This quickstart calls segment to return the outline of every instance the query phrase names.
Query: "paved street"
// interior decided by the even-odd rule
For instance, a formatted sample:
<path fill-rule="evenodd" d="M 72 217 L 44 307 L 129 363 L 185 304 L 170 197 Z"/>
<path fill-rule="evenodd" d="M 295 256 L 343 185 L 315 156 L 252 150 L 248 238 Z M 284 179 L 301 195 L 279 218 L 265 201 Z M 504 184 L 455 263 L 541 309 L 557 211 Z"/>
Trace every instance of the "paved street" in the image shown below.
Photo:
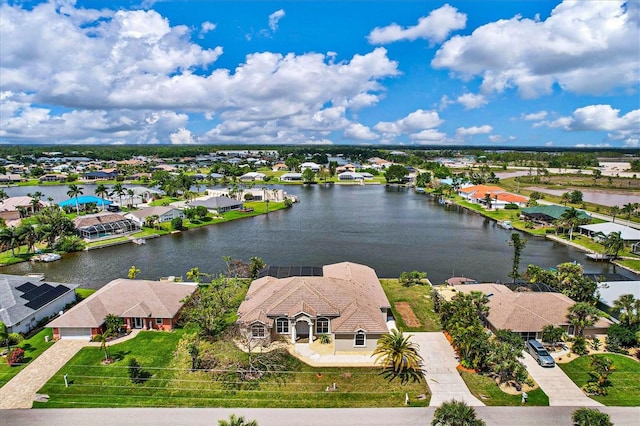
<path fill-rule="evenodd" d="M 603 406 L 599 402 L 587 397 L 571 379 L 557 366 L 550 368 L 541 367 L 527 351 L 524 351 L 524 357 L 523 362 L 532 377 L 549 397 L 549 406 Z"/>
<path fill-rule="evenodd" d="M 193 425 L 215 425 L 219 419 L 227 419 L 231 413 L 244 416 L 246 420 L 256 420 L 260 426 L 324 426 L 328 425 L 371 426 L 401 426 L 430 425 L 435 407 L 421 408 L 410 407 L 406 408 L 366 409 L 169 409 L 162 408 L 112 409 L 62 409 L 40 410 L 7 410 L 0 412 L 1 425 L 57 426 L 82 425 L 101 426 L 124 425 L 132 424 L 160 426 Z M 476 407 L 477 415 L 487 422 L 487 426 L 538 426 L 542 425 L 565 426 L 573 425 L 569 417 L 576 407 Z M 638 426 L 640 422 L 640 408 L 600 407 L 601 411 L 608 413 L 616 426 Z"/>
<path fill-rule="evenodd" d="M 0 409 L 17 408 L 31 408 L 34 396 L 39 389 L 61 368 L 83 347 L 88 343 L 81 340 L 60 340 L 53 345 L 37 358 L 28 365 L 0 389 Z"/>
<path fill-rule="evenodd" d="M 408 333 L 414 336 L 410 339 L 420 346 L 420 353 L 424 360 L 425 370 L 425 376 L 432 395 L 430 406 L 439 406 L 443 402 L 453 399 L 464 401 L 468 404 L 474 406 L 482 406 L 484 404 L 476 398 L 470 392 L 456 369 L 458 362 L 452 347 L 441 332 L 434 332 L 428 333 Z"/>

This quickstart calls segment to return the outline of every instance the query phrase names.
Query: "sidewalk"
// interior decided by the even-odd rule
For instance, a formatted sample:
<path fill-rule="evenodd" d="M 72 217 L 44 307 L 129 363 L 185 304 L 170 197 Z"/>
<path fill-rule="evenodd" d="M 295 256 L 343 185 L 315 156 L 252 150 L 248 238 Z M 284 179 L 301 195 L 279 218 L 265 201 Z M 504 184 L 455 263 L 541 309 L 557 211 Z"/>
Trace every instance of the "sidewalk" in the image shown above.
<path fill-rule="evenodd" d="M 33 400 L 37 391 L 46 384 L 48 380 L 64 366 L 80 349 L 89 343 L 82 340 L 77 340 L 69 339 L 67 340 L 60 340 L 35 359 L 0 389 L 0 409 L 28 409 L 32 407 Z"/>

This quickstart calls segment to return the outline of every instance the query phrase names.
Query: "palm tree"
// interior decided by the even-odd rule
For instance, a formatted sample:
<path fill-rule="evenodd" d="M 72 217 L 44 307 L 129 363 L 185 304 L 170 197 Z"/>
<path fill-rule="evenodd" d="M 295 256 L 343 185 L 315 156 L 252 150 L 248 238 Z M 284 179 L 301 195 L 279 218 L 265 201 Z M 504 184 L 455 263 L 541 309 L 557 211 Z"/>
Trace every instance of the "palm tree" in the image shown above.
<path fill-rule="evenodd" d="M 483 426 L 487 424 L 483 420 L 478 419 L 474 408 L 467 405 L 465 402 L 461 401 L 452 400 L 443 403 L 434 411 L 434 415 L 431 424 L 433 426 Z"/>
<path fill-rule="evenodd" d="M 257 420 L 246 421 L 243 416 L 236 417 L 235 413 L 229 416 L 229 420 L 218 420 L 218 426 L 258 426 Z"/>
<path fill-rule="evenodd" d="M 0 230 L 0 241 L 4 247 L 6 247 L 12 251 L 12 256 L 15 256 L 15 248 L 19 246 L 19 236 L 17 232 L 15 227 L 7 227 Z"/>
<path fill-rule="evenodd" d="M 622 212 L 626 213 L 627 215 L 627 219 L 630 219 L 632 213 L 634 212 L 635 208 L 633 204 L 631 203 L 626 203 L 628 204 L 623 205 Z"/>
<path fill-rule="evenodd" d="M 615 205 L 609 208 L 609 213 L 612 217 L 612 223 L 615 223 L 615 219 L 616 217 L 620 212 L 621 211 L 619 206 Z"/>
<path fill-rule="evenodd" d="M 75 184 L 71 184 L 68 186 L 69 190 L 67 191 L 67 195 L 71 198 L 75 198 L 76 202 L 76 206 L 77 214 L 79 214 L 79 209 L 78 196 L 83 194 L 83 188 Z"/>
<path fill-rule="evenodd" d="M 632 325 L 634 323 L 639 319 L 640 311 L 638 308 L 640 308 L 640 300 L 636 300 L 632 294 L 623 294 L 617 299 L 613 303 L 613 312 L 619 316 L 620 321 L 628 326 Z"/>
<path fill-rule="evenodd" d="M 565 207 L 566 207 L 567 203 L 571 201 L 571 194 L 568 192 L 564 192 L 561 197 L 561 201 L 562 201 Z"/>
<path fill-rule="evenodd" d="M 410 341 L 411 334 L 405 337 L 401 330 L 393 329 L 390 333 L 382 336 L 379 340 L 376 348 L 372 355 L 376 357 L 376 363 L 381 362 L 385 369 L 382 374 L 390 381 L 396 378 L 400 378 L 402 384 L 406 383 L 410 380 L 416 382 L 418 382 L 424 379 L 422 367 L 423 359 L 419 353 L 419 346 Z"/>
<path fill-rule="evenodd" d="M 619 231 L 617 232 L 612 232 L 607 235 L 604 240 L 603 244 L 605 249 L 605 253 L 613 256 L 614 260 L 618 256 L 618 252 L 624 249 L 624 241 L 621 237 L 621 232 Z"/>
<path fill-rule="evenodd" d="M 111 194 L 114 195 L 118 196 L 120 201 L 120 207 L 122 207 L 122 196 L 127 192 L 121 183 L 117 183 L 112 187 L 112 191 Z"/>
<path fill-rule="evenodd" d="M 45 194 L 39 191 L 34 192 L 33 194 L 29 193 L 26 195 L 32 198 L 31 199 L 30 204 L 32 208 L 32 212 L 35 214 L 38 209 L 39 211 L 40 205 L 40 201 L 41 197 Z"/>
<path fill-rule="evenodd" d="M 135 192 L 131 189 L 127 189 L 127 194 L 129 197 L 130 204 L 130 208 L 133 208 L 133 199 L 135 195 Z"/>
<path fill-rule="evenodd" d="M 4 189 L 0 189 L 0 201 L 2 201 L 8 198 L 9 198 L 8 195 Z"/>
<path fill-rule="evenodd" d="M 578 225 L 584 221 L 580 217 L 580 211 L 579 211 L 572 207 L 564 212 L 560 217 L 564 225 L 568 225 L 570 228 L 569 239 L 572 240 L 573 232 L 574 228 Z"/>
<path fill-rule="evenodd" d="M 487 192 L 488 193 L 485 193 L 483 200 L 484 201 L 486 205 L 488 210 L 490 210 L 492 206 L 492 199 L 491 194 Z"/>
<path fill-rule="evenodd" d="M 35 249 L 35 244 L 39 241 L 39 236 L 34 226 L 29 224 L 23 223 L 18 227 L 16 231 L 19 241 L 24 242 L 27 246 L 27 254 L 33 249 Z"/>
<path fill-rule="evenodd" d="M 594 306 L 587 302 L 578 302 L 569 308 L 567 317 L 569 320 L 570 324 L 574 326 L 576 330 L 576 335 L 583 336 L 585 328 L 592 326 L 600 317 L 599 310 Z"/>
<path fill-rule="evenodd" d="M 104 203 L 105 198 L 108 194 L 108 190 L 105 184 L 98 184 L 95 189 L 94 191 L 95 195 L 96 195 L 102 199 L 102 211 L 104 211 L 105 205 L 105 201 Z"/>

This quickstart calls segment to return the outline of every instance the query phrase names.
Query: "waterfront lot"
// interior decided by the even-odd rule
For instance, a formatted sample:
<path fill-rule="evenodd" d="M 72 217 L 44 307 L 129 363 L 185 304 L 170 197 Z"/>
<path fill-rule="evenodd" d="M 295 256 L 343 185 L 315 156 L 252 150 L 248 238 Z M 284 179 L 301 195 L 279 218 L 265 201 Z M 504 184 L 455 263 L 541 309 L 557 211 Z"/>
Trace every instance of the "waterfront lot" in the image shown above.
<path fill-rule="evenodd" d="M 174 353 L 184 332 L 179 330 L 172 333 L 142 332 L 135 339 L 110 347 L 111 355 L 117 360 L 111 365 L 101 365 L 105 354 L 97 347 L 84 348 L 39 391 L 48 394 L 51 399 L 46 403 L 34 403 L 35 408 L 86 407 L 313 407 L 398 407 L 404 405 L 405 392 L 410 395 L 416 406 L 428 405 L 429 395 L 425 383 L 402 385 L 396 382 L 389 383 L 379 374 L 380 370 L 376 368 L 316 368 L 308 366 L 291 357 L 287 357 L 285 371 L 269 378 L 240 384 L 232 368 L 220 368 L 214 371 L 189 372 L 190 363 L 188 359 Z M 215 355 L 223 365 L 236 361 L 240 363 L 247 358 L 231 342 L 213 342 Z M 132 384 L 129 378 L 127 365 L 132 356 L 138 360 L 143 370 L 152 376 L 142 384 Z M 71 384 L 67 389 L 64 384 L 63 374 L 67 374 Z M 426 400 L 414 400 L 418 394 L 426 394 Z M 335 382 L 338 390 L 327 392 L 327 386 L 332 387 Z"/>
<path fill-rule="evenodd" d="M 381 279 L 380 281 L 389 301 L 390 301 L 397 326 L 405 331 L 413 332 L 430 331 L 441 331 L 438 315 L 433 311 L 433 304 L 430 293 L 432 287 L 428 284 L 422 285 L 414 285 L 406 287 L 399 283 L 398 279 Z M 407 314 L 402 315 L 397 308 L 398 303 L 407 303 L 420 325 L 408 326 L 405 322 Z"/>
<path fill-rule="evenodd" d="M 612 360 L 614 369 L 609 378 L 610 384 L 607 396 L 592 396 L 591 398 L 607 406 L 640 406 L 640 382 L 638 379 L 640 376 L 640 363 L 628 357 L 614 354 L 593 355 L 596 356 L 606 356 Z M 584 386 L 588 381 L 592 380 L 590 373 L 591 369 L 589 365 L 590 356 L 582 356 L 571 362 L 557 365 L 580 387 Z"/>

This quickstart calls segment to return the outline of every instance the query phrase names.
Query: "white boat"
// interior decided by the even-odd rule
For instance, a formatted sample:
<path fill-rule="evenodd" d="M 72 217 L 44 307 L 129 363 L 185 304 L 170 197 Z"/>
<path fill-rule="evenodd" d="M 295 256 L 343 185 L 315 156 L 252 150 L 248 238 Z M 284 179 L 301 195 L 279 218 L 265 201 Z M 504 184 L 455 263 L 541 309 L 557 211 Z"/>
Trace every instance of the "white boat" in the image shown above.
<path fill-rule="evenodd" d="M 146 239 L 142 238 L 137 238 L 139 239 L 134 239 L 131 241 L 135 244 L 142 245 L 146 244 Z"/>
<path fill-rule="evenodd" d="M 500 227 L 504 229 L 511 230 L 515 229 L 514 228 L 511 222 L 512 221 L 506 220 L 504 221 L 498 221 L 497 224 Z"/>
<path fill-rule="evenodd" d="M 36 257 L 36 260 L 44 262 L 51 262 L 56 261 L 61 259 L 61 255 L 56 253 L 46 253 L 40 255 Z"/>

